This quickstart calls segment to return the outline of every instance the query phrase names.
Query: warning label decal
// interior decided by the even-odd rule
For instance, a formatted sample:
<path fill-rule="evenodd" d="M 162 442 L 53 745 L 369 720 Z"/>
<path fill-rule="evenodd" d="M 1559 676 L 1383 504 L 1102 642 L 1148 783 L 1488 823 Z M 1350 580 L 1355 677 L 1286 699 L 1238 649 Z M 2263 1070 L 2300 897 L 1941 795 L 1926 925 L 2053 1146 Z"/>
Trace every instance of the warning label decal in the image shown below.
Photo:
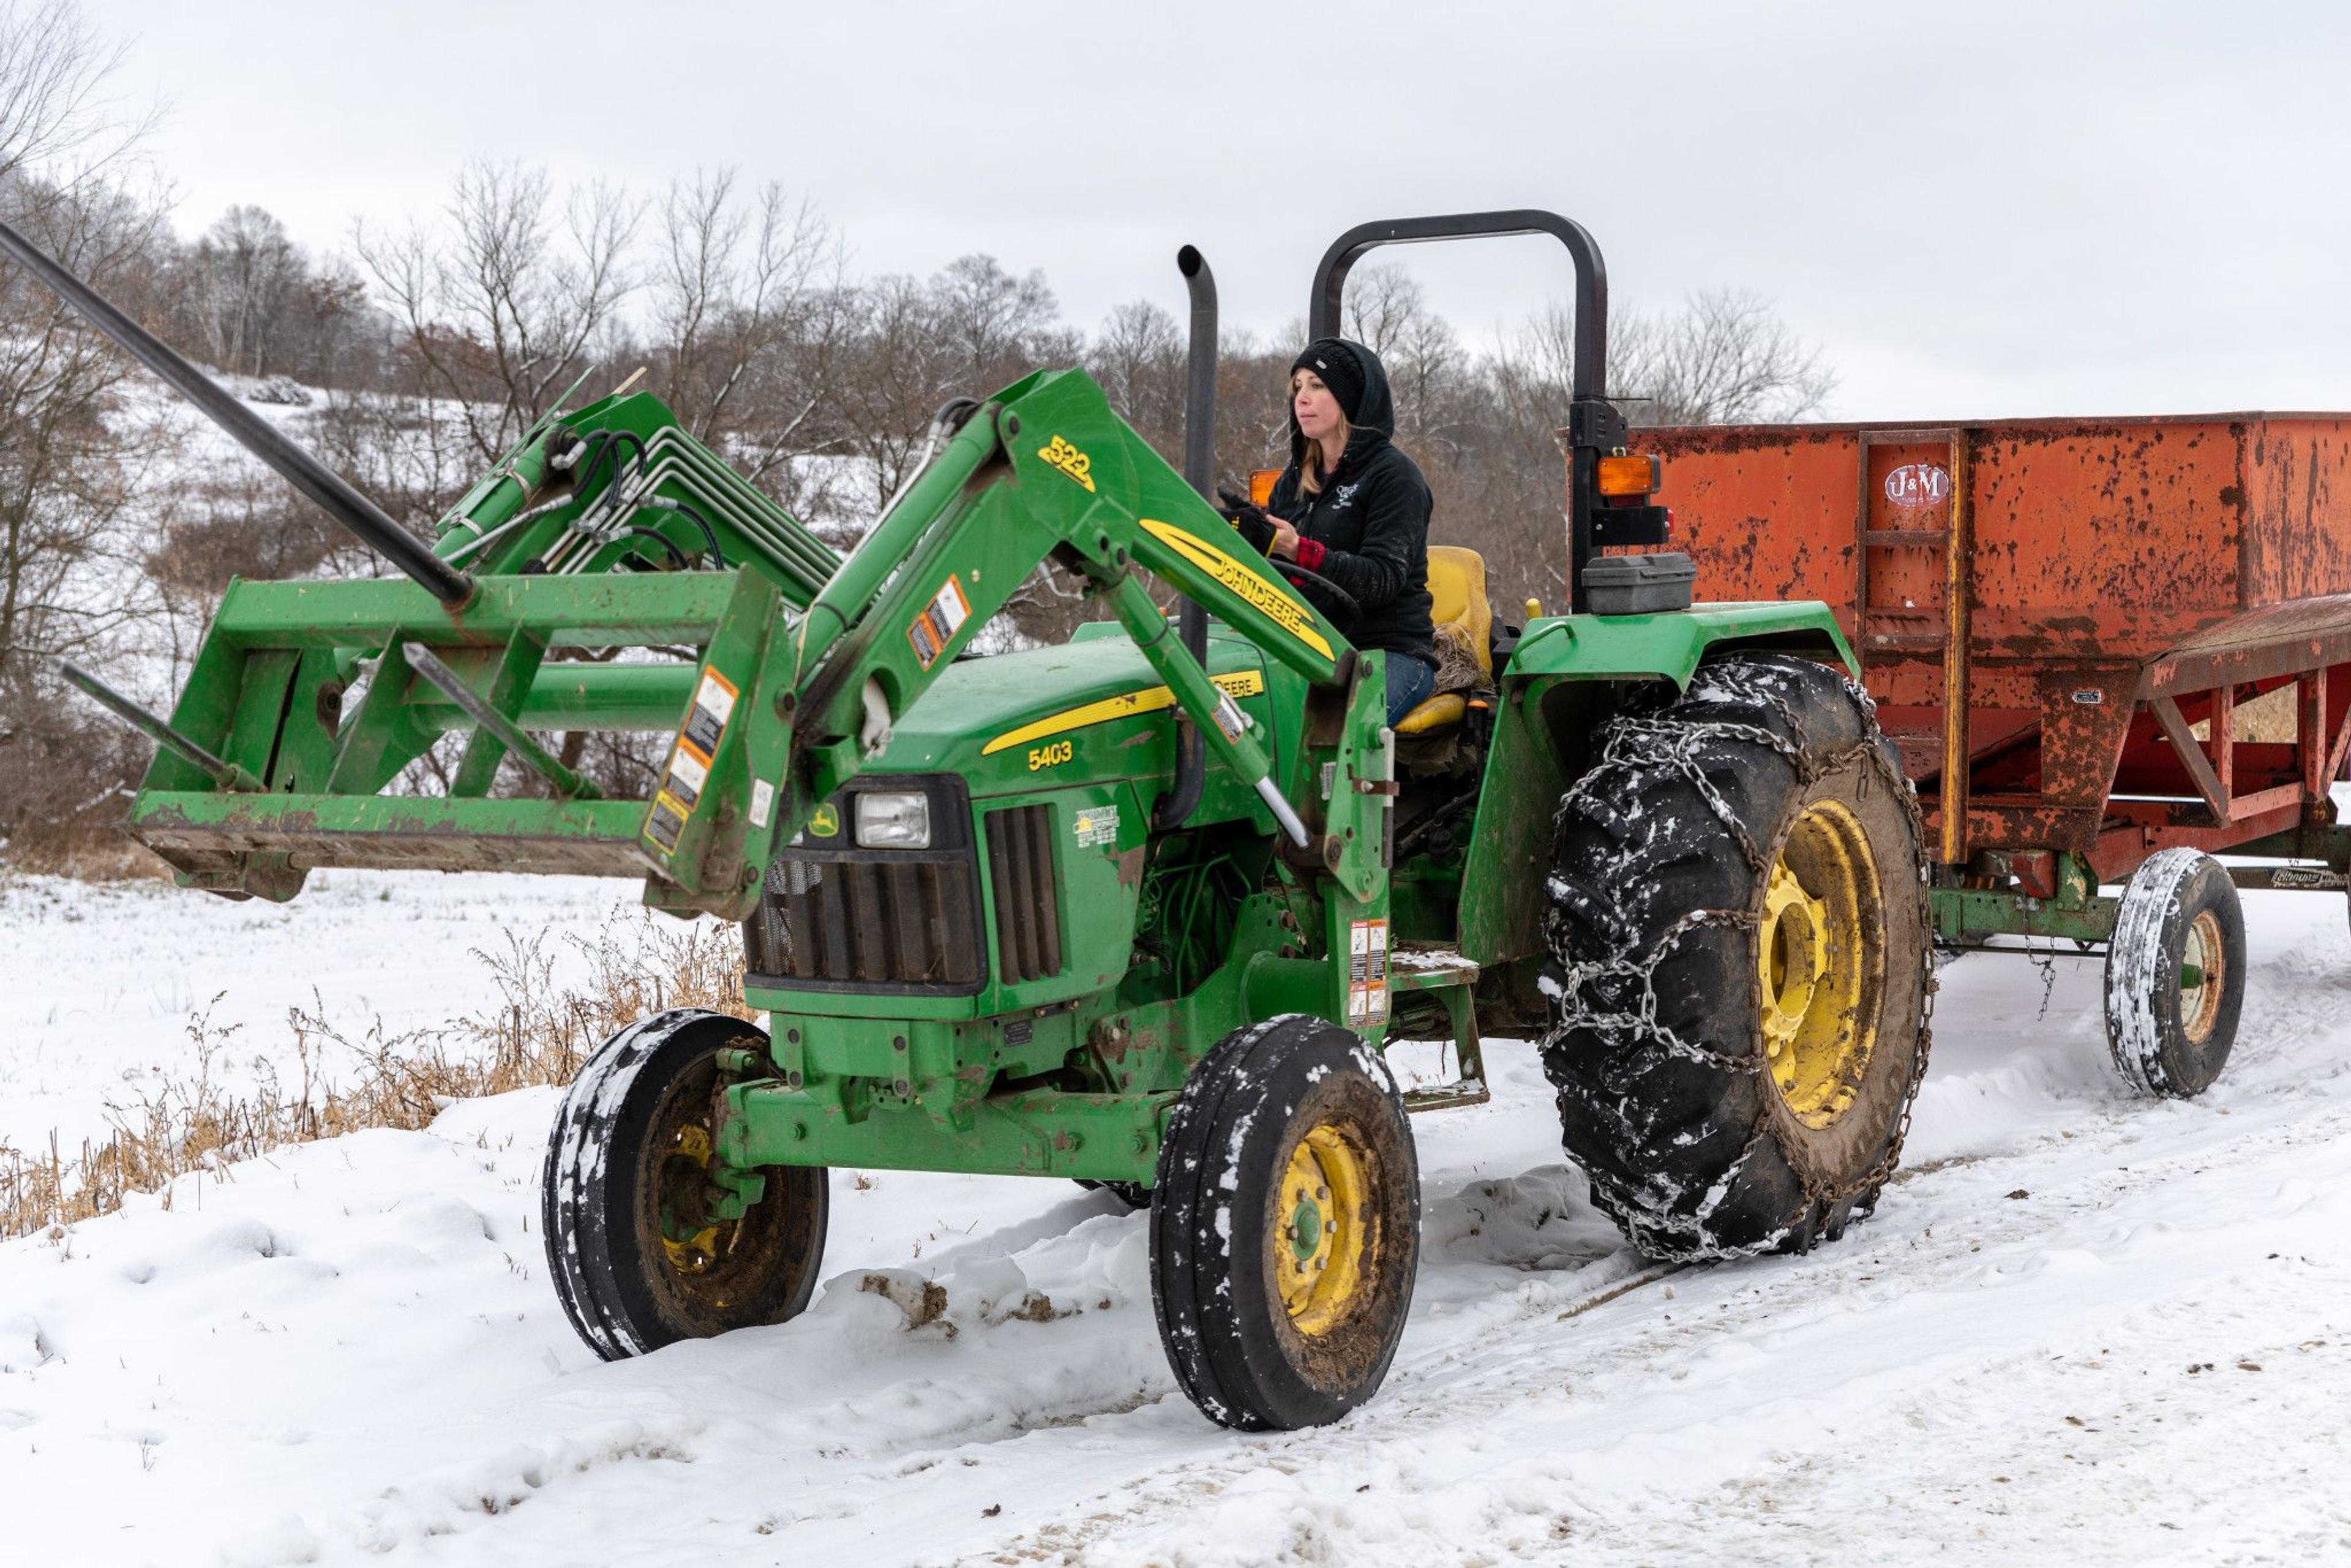
<path fill-rule="evenodd" d="M 648 818 L 645 834 L 666 853 L 675 850 L 690 810 L 664 789 L 657 795 Z"/>
<path fill-rule="evenodd" d="M 955 634 L 967 622 L 970 613 L 968 602 L 957 580 L 952 574 L 907 629 L 907 636 L 922 669 L 928 670 Z"/>
<path fill-rule="evenodd" d="M 1348 1023 L 1358 1028 L 1384 1023 L 1388 1016 L 1388 923 L 1385 919 L 1357 920 L 1351 923 Z"/>
<path fill-rule="evenodd" d="M 697 752 L 705 768 L 712 763 L 737 700 L 737 691 L 735 685 L 715 671 L 705 669 L 680 733 L 681 741 Z"/>
<path fill-rule="evenodd" d="M 705 668 L 681 727 L 643 833 L 665 853 L 674 853 L 688 819 L 707 786 L 708 774 L 740 693 L 735 685 L 716 671 Z"/>
<path fill-rule="evenodd" d="M 708 768 L 697 758 L 692 747 L 681 741 L 673 752 L 664 787 L 690 810 L 695 805 L 707 780 Z"/>

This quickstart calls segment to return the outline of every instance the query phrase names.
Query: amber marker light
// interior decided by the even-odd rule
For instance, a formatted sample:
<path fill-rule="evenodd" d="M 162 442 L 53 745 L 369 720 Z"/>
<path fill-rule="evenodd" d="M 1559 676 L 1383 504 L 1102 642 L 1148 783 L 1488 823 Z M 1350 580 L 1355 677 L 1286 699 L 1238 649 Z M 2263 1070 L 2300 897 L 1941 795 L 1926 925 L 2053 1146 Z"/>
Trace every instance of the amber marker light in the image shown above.
<path fill-rule="evenodd" d="M 1662 483 L 1662 460 L 1654 455 L 1602 456 L 1599 460 L 1598 488 L 1601 495 L 1613 497 L 1645 497 L 1656 493 Z"/>

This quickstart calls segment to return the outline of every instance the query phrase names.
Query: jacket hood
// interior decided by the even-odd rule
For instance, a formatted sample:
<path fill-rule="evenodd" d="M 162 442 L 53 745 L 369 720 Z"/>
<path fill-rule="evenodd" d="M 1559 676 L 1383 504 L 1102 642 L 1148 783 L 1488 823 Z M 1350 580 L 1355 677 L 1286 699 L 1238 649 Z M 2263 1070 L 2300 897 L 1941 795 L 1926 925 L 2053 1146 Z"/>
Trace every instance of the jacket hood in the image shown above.
<path fill-rule="evenodd" d="M 1392 393 L 1384 365 L 1371 348 L 1343 338 L 1316 339 L 1308 348 L 1347 354 L 1358 363 L 1364 375 L 1364 389 L 1356 416 L 1351 420 L 1351 437 L 1339 466 L 1342 471 L 1359 465 L 1367 454 L 1394 437 L 1395 419 Z M 1301 467 L 1306 441 L 1296 422 L 1294 402 L 1288 402 L 1291 466 Z"/>

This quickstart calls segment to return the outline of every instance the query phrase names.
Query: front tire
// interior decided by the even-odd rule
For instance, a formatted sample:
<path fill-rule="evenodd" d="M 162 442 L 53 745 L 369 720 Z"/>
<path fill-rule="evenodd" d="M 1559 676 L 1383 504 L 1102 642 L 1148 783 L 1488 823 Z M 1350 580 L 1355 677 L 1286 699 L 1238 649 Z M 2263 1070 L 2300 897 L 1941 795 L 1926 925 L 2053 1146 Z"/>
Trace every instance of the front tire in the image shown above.
<path fill-rule="evenodd" d="M 829 1219 L 827 1171 L 812 1167 L 768 1167 L 764 1195 L 737 1220 L 704 1225 L 694 1220 L 707 1212 L 719 1051 L 731 1045 L 767 1046 L 765 1032 L 736 1018 L 694 1008 L 656 1014 L 614 1034 L 585 1063 L 558 1113 L 543 1173 L 542 1230 L 550 1271 L 566 1314 L 586 1343 L 607 1361 L 642 1354 L 679 1340 L 786 1321 L 805 1309 L 816 1283 Z"/>
<path fill-rule="evenodd" d="M 1543 1060 L 1557 1092 L 1565 1149 L 1589 1175 L 1594 1201 L 1646 1255 L 1673 1261 L 1810 1249 L 1868 1211 L 1893 1168 L 1927 1058 L 1929 945 L 1923 852 L 1913 796 L 1866 695 L 1834 669 L 1788 654 L 1729 653 L 1703 663 L 1684 693 L 1641 699 L 1601 731 L 1597 761 L 1562 799 L 1545 926 L 1552 956 L 1542 979 L 1553 1016 Z"/>
<path fill-rule="evenodd" d="M 1383 1382 L 1405 1323 L 1416 1271 L 1420 1188 L 1415 1147 L 1399 1091 L 1380 1055 L 1353 1033 L 1317 1018 L 1294 1014 L 1238 1031 L 1222 1040 L 1191 1074 L 1171 1114 L 1151 1197 L 1152 1292 L 1163 1344 L 1182 1389 L 1212 1421 L 1241 1430 L 1284 1430 L 1332 1422 L 1369 1398 Z"/>
<path fill-rule="evenodd" d="M 2225 869 L 2210 856 L 2188 848 L 2171 848 L 2151 856 L 2134 873 L 2120 900 L 2105 970 L 2105 1009 L 2110 1053 L 2124 1080 L 2143 1094 L 2182 1099 L 2199 1095 L 2216 1081 L 2232 1049 L 2245 987 L 2245 940 L 2240 897 Z"/>

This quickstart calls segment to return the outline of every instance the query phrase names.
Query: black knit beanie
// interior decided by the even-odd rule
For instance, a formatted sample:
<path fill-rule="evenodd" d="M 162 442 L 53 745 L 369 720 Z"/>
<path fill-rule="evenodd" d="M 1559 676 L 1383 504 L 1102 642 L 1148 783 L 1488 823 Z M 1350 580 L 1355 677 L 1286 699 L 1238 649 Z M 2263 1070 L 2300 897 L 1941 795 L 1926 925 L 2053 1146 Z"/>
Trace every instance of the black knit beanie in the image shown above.
<path fill-rule="evenodd" d="M 1302 369 L 1312 371 L 1332 393 L 1337 404 L 1351 424 L 1357 422 L 1366 388 L 1366 376 L 1358 356 L 1348 343 L 1337 338 L 1325 338 L 1312 340 L 1292 363 L 1291 374 Z"/>

